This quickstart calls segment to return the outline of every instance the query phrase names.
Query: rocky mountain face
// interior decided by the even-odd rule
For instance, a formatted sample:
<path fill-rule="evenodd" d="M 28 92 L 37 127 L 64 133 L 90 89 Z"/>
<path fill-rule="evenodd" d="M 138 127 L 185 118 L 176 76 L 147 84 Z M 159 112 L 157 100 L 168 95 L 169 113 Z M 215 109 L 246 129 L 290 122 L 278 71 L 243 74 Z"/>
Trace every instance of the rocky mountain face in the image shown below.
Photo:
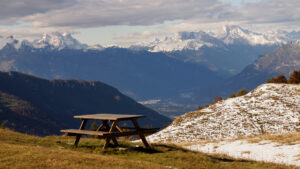
<path fill-rule="evenodd" d="M 47 80 L 16 72 L 0 72 L 0 122 L 4 124 L 9 128 L 22 132 L 39 135 L 60 134 L 59 130 L 66 128 L 78 128 L 81 122 L 80 120 L 72 118 L 74 115 L 103 113 L 126 114 L 139 114 L 146 115 L 146 117 L 139 120 L 142 126 L 162 127 L 172 121 L 169 118 L 165 117 L 150 109 L 145 107 L 119 92 L 117 89 L 98 81 L 70 80 Z"/>
<path fill-rule="evenodd" d="M 282 84 L 263 84 L 246 95 L 234 98 L 223 100 L 211 105 L 206 108 L 192 112 L 187 113 L 177 118 L 171 125 L 159 132 L 148 137 L 151 142 L 172 142 L 176 143 L 181 142 L 195 142 L 203 140 L 213 140 L 227 138 L 236 138 L 240 136 L 250 136 L 267 133 L 278 134 L 300 131 L 300 85 Z"/>

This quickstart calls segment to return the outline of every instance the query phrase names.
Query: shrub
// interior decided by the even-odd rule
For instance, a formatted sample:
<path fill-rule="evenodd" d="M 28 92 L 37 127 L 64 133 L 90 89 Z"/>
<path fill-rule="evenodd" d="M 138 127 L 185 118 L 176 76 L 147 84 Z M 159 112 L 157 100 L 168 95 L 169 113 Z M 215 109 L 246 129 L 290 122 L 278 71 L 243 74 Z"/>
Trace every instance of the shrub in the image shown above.
<path fill-rule="evenodd" d="M 214 98 L 214 102 L 218 102 L 222 100 L 223 100 L 221 96 L 217 96 Z"/>
<path fill-rule="evenodd" d="M 243 88 L 244 89 L 242 89 L 237 92 L 237 96 L 242 96 L 247 94 L 249 92 L 247 90 Z"/>
<path fill-rule="evenodd" d="M 6 128 L 6 124 L 8 121 L 9 120 L 5 120 L 1 122 L 0 127 L 1 129 L 5 129 Z"/>
<path fill-rule="evenodd" d="M 237 96 L 235 95 L 237 94 L 233 93 L 228 97 L 231 98 L 235 98 Z"/>
<path fill-rule="evenodd" d="M 98 126 L 96 122 L 95 121 L 91 124 L 90 129 L 90 130 L 95 131 L 97 130 Z"/>
<path fill-rule="evenodd" d="M 216 96 L 215 98 L 214 96 L 214 99 L 211 103 L 207 104 L 202 107 L 200 104 L 197 109 L 198 110 L 199 110 L 209 107 L 209 106 L 214 104 L 224 99 L 220 96 Z"/>
<path fill-rule="evenodd" d="M 300 70 L 296 71 L 296 70 L 292 72 L 288 81 L 288 83 L 293 84 L 300 84 Z"/>
<path fill-rule="evenodd" d="M 287 83 L 288 82 L 285 76 L 284 75 L 280 75 L 271 79 L 267 79 L 267 81 L 265 82 L 270 83 Z"/>

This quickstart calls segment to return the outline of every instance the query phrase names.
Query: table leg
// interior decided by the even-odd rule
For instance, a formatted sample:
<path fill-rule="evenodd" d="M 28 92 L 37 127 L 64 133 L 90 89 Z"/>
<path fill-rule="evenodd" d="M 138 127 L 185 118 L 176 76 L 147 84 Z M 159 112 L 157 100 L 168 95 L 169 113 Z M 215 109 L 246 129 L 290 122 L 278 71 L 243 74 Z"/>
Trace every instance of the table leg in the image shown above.
<path fill-rule="evenodd" d="M 112 125 L 109 131 L 109 132 L 113 132 L 115 129 L 116 131 L 117 121 L 118 120 L 114 121 L 113 120 Z M 117 141 L 116 137 L 113 137 L 111 138 L 114 143 L 115 146 L 118 146 L 119 145 Z"/>
<path fill-rule="evenodd" d="M 109 144 L 110 140 L 112 140 L 115 146 L 118 146 L 119 145 L 117 141 L 116 137 L 108 137 L 110 138 L 106 138 L 105 145 L 104 143 L 103 149 L 107 148 Z M 111 125 L 110 129 L 108 123 L 106 122 L 107 123 L 103 122 L 103 123 L 106 127 L 108 129 L 109 127 L 109 131 L 109 132 L 113 132 L 115 130 L 117 123 L 117 121 L 113 121 L 112 126 Z"/>
<path fill-rule="evenodd" d="M 136 119 L 132 119 L 132 121 L 134 125 L 138 131 L 139 136 L 141 139 L 146 148 L 151 148 L 146 139 L 144 135 L 144 133 L 141 129 L 140 131 L 140 127 L 139 124 L 138 124 Z"/>
<path fill-rule="evenodd" d="M 104 143 L 103 149 L 107 148 L 108 147 L 110 143 L 109 143 L 111 138 L 109 137 L 108 136 L 105 140 L 105 145 Z"/>
<path fill-rule="evenodd" d="M 74 144 L 74 145 L 76 148 L 81 137 L 81 134 L 77 134 L 76 137 Z M 79 129 L 82 130 L 83 130 L 86 125 L 87 121 L 86 119 L 82 119 L 82 121 L 81 125 Z"/>

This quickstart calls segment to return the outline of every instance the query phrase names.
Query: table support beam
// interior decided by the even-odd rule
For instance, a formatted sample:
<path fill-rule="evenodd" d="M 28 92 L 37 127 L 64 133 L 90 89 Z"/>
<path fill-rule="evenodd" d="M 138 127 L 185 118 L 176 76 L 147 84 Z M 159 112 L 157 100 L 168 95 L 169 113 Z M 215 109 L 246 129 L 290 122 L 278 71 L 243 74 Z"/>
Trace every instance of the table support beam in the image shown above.
<path fill-rule="evenodd" d="M 138 124 L 136 119 L 132 119 L 132 121 L 134 125 L 138 131 L 139 136 L 141 139 L 146 148 L 151 148 L 146 139 L 144 135 L 144 133 L 141 129 L 140 131 L 140 127 L 139 124 Z"/>
<path fill-rule="evenodd" d="M 76 148 L 78 144 L 81 137 L 81 134 L 77 134 L 76 137 L 74 144 L 74 145 Z M 80 127 L 79 130 L 83 130 L 85 128 L 87 121 L 86 119 L 82 119 L 82 122 Z"/>

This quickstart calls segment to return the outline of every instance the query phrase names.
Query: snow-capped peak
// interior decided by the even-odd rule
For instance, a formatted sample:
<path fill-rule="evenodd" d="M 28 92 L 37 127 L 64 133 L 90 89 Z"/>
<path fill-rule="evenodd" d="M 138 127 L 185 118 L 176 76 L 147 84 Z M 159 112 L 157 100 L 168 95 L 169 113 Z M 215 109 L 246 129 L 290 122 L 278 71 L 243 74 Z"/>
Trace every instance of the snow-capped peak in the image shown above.
<path fill-rule="evenodd" d="M 15 48 L 19 48 L 21 43 L 12 36 L 10 36 L 6 37 L 0 36 L 0 50 L 6 46 L 8 44 L 14 46 Z"/>
<path fill-rule="evenodd" d="M 197 50 L 204 46 L 215 46 L 222 47 L 228 45 L 243 44 L 255 46 L 256 45 L 278 45 L 293 41 L 300 38 L 300 32 L 293 31 L 291 32 L 284 31 L 280 31 L 257 32 L 251 31 L 236 25 L 228 25 L 223 27 L 217 32 L 211 32 L 197 31 L 189 32 L 185 31 L 176 33 L 159 39 L 156 38 L 155 40 L 148 43 L 144 43 L 133 45 L 138 46 L 142 49 L 148 48 L 149 51 L 173 51 L 187 49 L 193 50 Z"/>
<path fill-rule="evenodd" d="M 71 34 L 67 33 L 64 33 L 54 32 L 50 34 L 48 34 L 44 33 L 41 39 L 33 41 L 33 46 L 36 48 L 43 48 L 49 46 L 50 48 L 54 48 L 60 50 L 65 48 L 72 49 L 84 49 L 88 47 L 87 45 L 83 44 L 82 44 L 77 40 L 72 37 Z"/>
<path fill-rule="evenodd" d="M 225 44 L 231 44 L 238 43 L 256 45 L 265 45 L 280 44 L 284 42 L 283 40 L 278 38 L 277 35 L 273 35 L 265 33 L 265 34 L 257 32 L 250 31 L 242 28 L 239 26 L 234 25 L 230 26 L 229 27 L 228 25 L 223 27 L 221 33 L 220 33 L 216 36 L 221 39 L 222 39 Z"/>

